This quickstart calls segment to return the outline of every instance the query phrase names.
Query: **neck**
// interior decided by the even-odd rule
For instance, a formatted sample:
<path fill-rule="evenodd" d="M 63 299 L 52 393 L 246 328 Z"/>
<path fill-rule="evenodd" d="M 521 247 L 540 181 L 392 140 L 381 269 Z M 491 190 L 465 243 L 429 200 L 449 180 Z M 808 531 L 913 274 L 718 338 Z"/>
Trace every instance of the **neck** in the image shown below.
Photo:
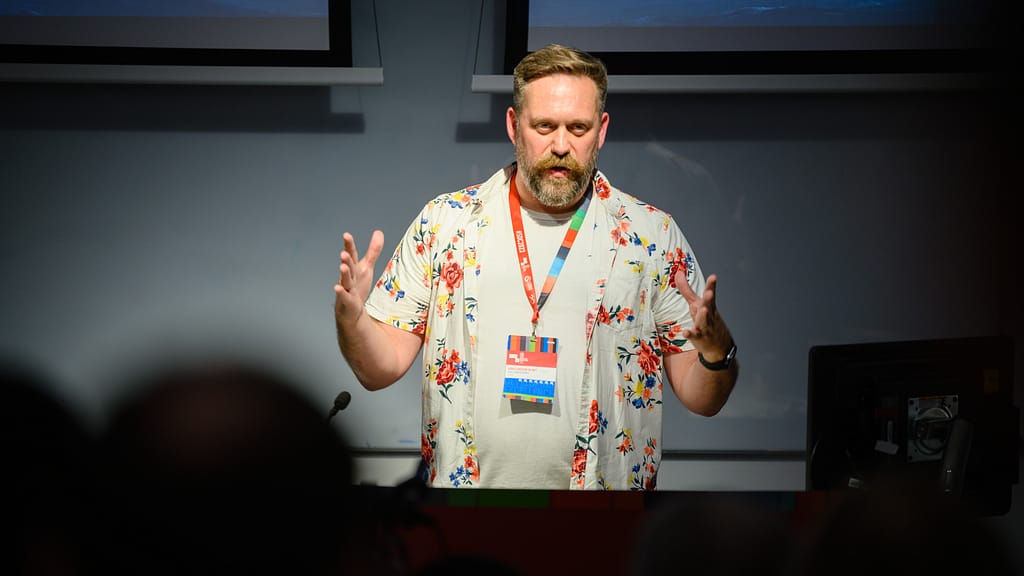
<path fill-rule="evenodd" d="M 554 207 L 543 204 L 534 194 L 524 173 L 520 170 L 516 170 L 514 177 L 516 189 L 522 207 L 535 212 L 539 212 L 556 216 L 574 212 L 579 206 L 590 189 L 589 185 L 580 192 L 571 202 L 564 206 L 558 207 Z"/>

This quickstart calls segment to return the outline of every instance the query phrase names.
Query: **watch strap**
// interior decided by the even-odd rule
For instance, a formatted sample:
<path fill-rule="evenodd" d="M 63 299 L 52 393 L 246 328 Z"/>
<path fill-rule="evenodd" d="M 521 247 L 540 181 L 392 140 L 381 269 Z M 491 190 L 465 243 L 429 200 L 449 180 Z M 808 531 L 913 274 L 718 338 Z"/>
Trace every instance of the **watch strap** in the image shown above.
<path fill-rule="evenodd" d="M 698 351 L 698 360 L 705 368 L 711 371 L 719 371 L 727 369 L 730 367 L 735 357 L 737 350 L 735 342 L 732 342 L 729 349 L 723 359 L 716 362 L 710 362 L 705 359 L 702 354 Z"/>

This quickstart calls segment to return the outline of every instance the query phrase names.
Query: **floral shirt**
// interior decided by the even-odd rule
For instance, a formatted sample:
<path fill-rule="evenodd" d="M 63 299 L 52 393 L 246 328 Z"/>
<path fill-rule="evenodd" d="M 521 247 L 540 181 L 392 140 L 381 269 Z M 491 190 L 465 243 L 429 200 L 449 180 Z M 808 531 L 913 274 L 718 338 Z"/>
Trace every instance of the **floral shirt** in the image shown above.
<path fill-rule="evenodd" d="M 661 457 L 662 411 L 665 353 L 693 349 L 680 333 L 692 324 L 688 305 L 675 286 L 675 272 L 683 268 L 695 293 L 703 293 L 704 279 L 686 239 L 670 215 L 614 188 L 599 171 L 593 181 L 595 219 L 592 252 L 594 258 L 585 333 L 586 355 L 582 382 L 578 382 L 584 402 L 579 417 L 571 469 L 566 471 L 571 487 L 581 489 L 654 489 Z M 478 459 L 473 419 L 477 333 L 478 276 L 487 264 L 486 255 L 477 254 L 478 241 L 508 199 L 509 178 L 515 173 L 513 164 L 497 172 L 483 184 L 436 197 L 428 203 L 408 229 L 385 268 L 365 306 L 369 314 L 380 321 L 423 336 L 421 449 L 432 486 L 487 487 L 487 472 Z"/>

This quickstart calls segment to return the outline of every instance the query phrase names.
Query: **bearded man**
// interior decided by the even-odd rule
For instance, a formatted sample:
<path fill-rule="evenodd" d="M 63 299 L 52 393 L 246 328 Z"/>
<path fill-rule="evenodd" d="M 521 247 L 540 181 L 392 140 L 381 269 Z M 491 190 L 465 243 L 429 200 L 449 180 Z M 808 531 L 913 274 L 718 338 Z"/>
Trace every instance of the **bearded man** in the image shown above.
<path fill-rule="evenodd" d="M 365 255 L 360 258 L 352 234 L 345 233 L 334 303 L 339 349 L 363 387 L 374 391 L 395 383 L 421 356 L 423 470 L 430 485 L 444 487 L 572 489 L 654 489 L 661 458 L 663 384 L 667 381 L 676 397 L 689 411 L 709 417 L 720 412 L 737 380 L 736 344 L 716 305 L 716 276 L 704 277 L 687 240 L 670 215 L 613 187 L 597 165 L 610 120 L 604 108 L 608 77 L 605 65 L 587 52 L 551 44 L 526 56 L 514 70 L 513 104 L 507 110 L 505 127 L 516 151 L 516 162 L 496 172 L 487 182 L 433 198 L 411 224 L 378 278 L 373 269 L 383 247 L 383 233 L 375 230 Z"/>

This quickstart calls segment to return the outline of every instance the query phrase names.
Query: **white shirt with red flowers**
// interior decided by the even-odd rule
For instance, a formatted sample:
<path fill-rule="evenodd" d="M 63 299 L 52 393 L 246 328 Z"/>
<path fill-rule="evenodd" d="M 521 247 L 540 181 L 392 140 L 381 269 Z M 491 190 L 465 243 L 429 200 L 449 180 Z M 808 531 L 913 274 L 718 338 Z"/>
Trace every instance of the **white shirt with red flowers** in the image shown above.
<path fill-rule="evenodd" d="M 585 298 L 590 281 L 590 249 L 577 249 L 577 244 L 590 248 L 593 231 L 593 212 L 588 210 L 589 218 L 585 217 L 548 298 L 540 310 L 536 332 L 538 336 L 557 338 L 558 357 L 554 398 L 550 404 L 503 398 L 504 375 L 509 335 L 531 335 L 533 310 L 523 288 L 507 201 L 502 216 L 492 220 L 487 233 L 479 236 L 479 251 L 486 255 L 487 267 L 480 270 L 479 287 L 483 296 L 478 303 L 479 341 L 474 383 L 476 390 L 474 416 L 479 463 L 487 473 L 487 486 L 491 488 L 518 488 L 569 489 L 570 480 L 565 471 L 570 469 L 581 403 L 580 392 L 586 357 L 585 342 L 580 336 L 586 329 L 587 302 Z M 521 208 L 525 240 L 538 286 L 543 282 L 569 227 L 573 212 L 557 217 Z"/>
<path fill-rule="evenodd" d="M 570 251 L 564 270 L 541 314 L 537 336 L 558 335 L 564 353 L 559 355 L 555 402 L 551 414 L 503 404 L 516 402 L 497 395 L 504 366 L 491 357 L 496 342 L 530 327 L 530 318 L 515 311 L 528 308 L 517 268 L 508 269 L 514 246 L 504 246 L 509 184 L 515 165 L 499 170 L 486 183 L 435 197 L 422 210 L 399 243 L 366 303 L 367 312 L 378 320 L 424 336 L 421 447 L 431 485 L 447 487 L 565 487 L 577 489 L 654 489 L 661 456 L 663 382 L 663 353 L 691 349 L 680 333 L 692 323 L 687 303 L 674 286 L 674 271 L 685 266 L 692 289 L 702 294 L 705 280 L 684 236 L 670 215 L 614 188 L 599 171 L 594 177 L 594 195 L 580 236 Z M 541 449 L 546 458 L 558 457 L 564 469 L 564 483 L 551 471 L 510 473 L 508 463 L 529 462 L 527 456 L 545 437 L 552 444 Z M 517 424 L 553 426 L 556 434 L 537 434 L 519 439 L 493 436 L 511 430 L 495 426 L 494 417 L 526 416 Z M 556 248 L 539 239 L 528 246 L 538 277 L 545 273 Z M 510 277 L 515 280 L 498 293 L 487 287 Z M 519 448 L 523 455 L 494 454 Z M 558 456 L 567 441 L 568 457 Z M 535 476 L 544 485 L 529 485 Z"/>

